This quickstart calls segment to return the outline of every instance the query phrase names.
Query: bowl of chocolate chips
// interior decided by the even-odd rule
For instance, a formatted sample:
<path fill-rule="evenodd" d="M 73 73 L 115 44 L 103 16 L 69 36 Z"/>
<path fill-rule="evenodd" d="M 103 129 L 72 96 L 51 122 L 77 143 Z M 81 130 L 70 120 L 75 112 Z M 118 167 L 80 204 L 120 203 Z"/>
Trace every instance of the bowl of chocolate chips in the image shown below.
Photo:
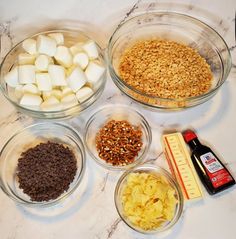
<path fill-rule="evenodd" d="M 77 132 L 72 128 L 66 125 L 59 123 L 50 123 L 39 123 L 28 126 L 14 134 L 4 145 L 0 153 L 0 185 L 2 189 L 10 198 L 19 203 L 28 206 L 39 206 L 43 207 L 55 205 L 60 202 L 73 193 L 80 183 L 85 169 L 85 153 L 83 144 Z"/>

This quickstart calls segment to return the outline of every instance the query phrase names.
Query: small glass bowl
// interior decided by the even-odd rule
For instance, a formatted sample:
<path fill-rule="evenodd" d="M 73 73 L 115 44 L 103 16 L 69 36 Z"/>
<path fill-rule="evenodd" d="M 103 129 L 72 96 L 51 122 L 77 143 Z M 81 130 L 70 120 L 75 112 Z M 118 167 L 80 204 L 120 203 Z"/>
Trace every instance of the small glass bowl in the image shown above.
<path fill-rule="evenodd" d="M 26 206 L 36 207 L 37 206 L 45 207 L 52 206 L 62 201 L 75 191 L 75 190 L 79 185 L 83 176 L 85 168 L 85 152 L 83 144 L 79 136 L 76 131 L 68 126 L 58 123 L 37 123 L 29 126 L 14 134 L 5 144 L 0 153 L 0 185 L 5 194 L 15 201 Z M 49 140 L 53 142 L 59 143 L 69 147 L 73 152 L 77 161 L 77 171 L 75 177 L 68 190 L 62 194 L 57 198 L 53 200 L 40 202 L 32 201 L 29 196 L 24 193 L 22 189 L 19 188 L 19 184 L 18 179 L 16 175 L 17 171 L 18 160 L 22 152 L 41 143 L 45 143 Z"/>
<path fill-rule="evenodd" d="M 126 106 L 120 105 L 114 105 L 110 106 L 107 106 L 101 109 L 91 116 L 86 125 L 84 140 L 87 150 L 92 158 L 100 165 L 108 169 L 113 170 L 125 170 L 134 166 L 142 162 L 145 158 L 148 152 L 151 143 L 152 137 L 150 127 L 148 123 L 142 115 L 136 111 Z M 142 140 L 143 144 L 141 149 L 138 155 L 135 159 L 134 162 L 123 166 L 114 166 L 108 163 L 104 160 L 99 157 L 98 152 L 96 148 L 96 135 L 99 131 L 100 128 L 110 120 L 126 120 L 132 125 L 136 126 L 140 126 L 142 133 Z"/>
<path fill-rule="evenodd" d="M 227 78 L 231 68 L 231 58 L 229 50 L 223 38 L 212 28 L 198 19 L 182 14 L 174 12 L 161 12 L 152 12 L 139 15 L 128 20 L 119 25 L 109 40 L 108 51 L 108 64 L 111 77 L 118 88 L 128 96 L 138 102 L 154 109 L 177 110 L 198 105 L 208 100 L 215 95 Z M 205 58 L 210 67 L 213 74 L 213 83 L 211 88 L 208 92 L 198 96 L 178 99 L 157 97 L 146 94 L 136 89 L 125 82 L 119 75 L 119 66 L 121 57 L 126 49 L 133 45 L 138 40 L 150 39 L 151 38 L 165 39 L 178 42 L 189 46 L 198 51 L 203 58 Z"/>
<path fill-rule="evenodd" d="M 180 218 L 182 214 L 183 210 L 184 200 L 183 195 L 179 186 L 176 182 L 176 181 L 171 174 L 164 169 L 160 167 L 149 164 L 144 164 L 139 166 L 138 166 L 131 169 L 125 172 L 120 178 L 117 183 L 114 194 L 115 205 L 118 213 L 123 221 L 131 228 L 136 231 L 145 234 L 153 234 L 166 231 L 173 227 L 178 221 Z M 159 227 L 154 230 L 150 230 L 146 231 L 142 229 L 137 227 L 130 222 L 128 218 L 124 215 L 123 210 L 123 206 L 121 200 L 122 193 L 123 189 L 126 184 L 128 175 L 132 174 L 130 173 L 146 173 L 158 176 L 161 176 L 165 178 L 170 185 L 175 191 L 175 195 L 178 202 L 177 202 L 174 216 L 172 220 L 167 222 L 163 224 Z"/>
<path fill-rule="evenodd" d="M 5 57 L 2 62 L 0 66 L 0 88 L 3 94 L 7 99 L 10 102 L 21 112 L 36 118 L 47 119 L 54 119 L 69 118 L 79 114 L 81 112 L 88 108 L 91 105 L 99 98 L 103 91 L 105 87 L 106 79 L 106 71 L 104 72 L 99 81 L 93 88 L 93 94 L 89 98 L 75 106 L 65 108 L 61 110 L 50 111 L 46 111 L 29 108 L 23 106 L 19 104 L 19 100 L 16 97 L 14 93 L 14 89 L 8 86 L 4 80 L 4 76 L 17 64 L 17 57 L 20 53 L 24 52 L 22 45 L 23 40 L 13 47 Z M 64 36 L 65 46 L 69 47 L 79 42 L 84 41 L 90 40 L 90 38 L 80 31 L 70 30 L 53 30 L 49 31 L 41 32 L 27 38 L 28 39 L 32 38 L 35 39 L 39 35 L 44 34 L 46 35 L 52 33 L 62 33 Z M 96 43 L 99 54 L 98 60 L 106 67 L 104 56 L 103 52 L 99 45 Z"/>

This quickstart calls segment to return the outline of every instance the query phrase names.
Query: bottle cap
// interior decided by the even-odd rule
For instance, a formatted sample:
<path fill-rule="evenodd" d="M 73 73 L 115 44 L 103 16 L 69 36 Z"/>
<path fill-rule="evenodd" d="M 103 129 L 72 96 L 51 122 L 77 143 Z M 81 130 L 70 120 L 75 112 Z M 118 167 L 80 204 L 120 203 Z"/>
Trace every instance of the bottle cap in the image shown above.
<path fill-rule="evenodd" d="M 198 137 L 197 136 L 192 130 L 187 130 L 182 133 L 182 134 L 186 143 L 187 143 L 192 140 Z"/>

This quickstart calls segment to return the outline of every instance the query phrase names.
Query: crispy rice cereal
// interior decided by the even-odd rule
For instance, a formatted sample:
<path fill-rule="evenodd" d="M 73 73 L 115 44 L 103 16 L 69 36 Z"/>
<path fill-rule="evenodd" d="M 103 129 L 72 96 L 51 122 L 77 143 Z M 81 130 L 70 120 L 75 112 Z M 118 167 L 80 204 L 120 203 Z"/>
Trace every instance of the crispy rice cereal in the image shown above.
<path fill-rule="evenodd" d="M 197 51 L 190 47 L 173 41 L 155 39 L 153 40 L 145 40 L 136 42 L 132 47 L 126 49 L 120 60 L 119 71 L 120 77 L 129 85 L 139 91 L 149 95 L 164 98 L 180 99 L 183 98 L 197 96 L 205 93 L 209 91 L 212 84 L 212 73 L 210 67 L 205 60 Z"/>

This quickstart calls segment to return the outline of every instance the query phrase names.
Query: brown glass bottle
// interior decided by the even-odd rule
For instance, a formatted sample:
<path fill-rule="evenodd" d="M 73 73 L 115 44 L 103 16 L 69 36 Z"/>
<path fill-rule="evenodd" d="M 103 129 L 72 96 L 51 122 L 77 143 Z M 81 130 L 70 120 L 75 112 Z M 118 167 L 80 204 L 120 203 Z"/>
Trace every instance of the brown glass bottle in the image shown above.
<path fill-rule="evenodd" d="M 219 159 L 210 148 L 206 146 L 201 144 L 196 135 L 192 130 L 188 130 L 183 133 L 183 135 L 186 143 L 189 145 L 192 152 L 191 158 L 197 172 L 202 182 L 207 190 L 209 194 L 215 194 L 235 184 L 235 180 L 227 169 Z"/>

